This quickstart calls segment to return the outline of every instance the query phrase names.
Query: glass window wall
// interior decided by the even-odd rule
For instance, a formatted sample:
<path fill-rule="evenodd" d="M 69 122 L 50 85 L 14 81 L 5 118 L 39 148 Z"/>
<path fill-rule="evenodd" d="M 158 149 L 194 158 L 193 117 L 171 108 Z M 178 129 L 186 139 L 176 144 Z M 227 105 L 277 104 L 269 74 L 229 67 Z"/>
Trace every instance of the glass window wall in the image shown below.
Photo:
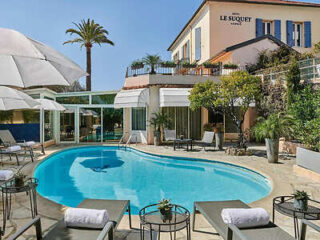
<path fill-rule="evenodd" d="M 65 111 L 60 113 L 60 141 L 75 141 L 75 115 L 74 110 L 69 109 Z"/>
<path fill-rule="evenodd" d="M 146 108 L 141 107 L 139 108 L 132 108 L 132 118 L 131 116 L 132 122 L 132 130 L 142 130 L 142 131 L 146 130 Z"/>
<path fill-rule="evenodd" d="M 122 109 L 104 108 L 103 111 L 103 140 L 104 142 L 111 141 L 115 141 L 120 140 L 123 134 L 123 111 Z"/>
<path fill-rule="evenodd" d="M 82 142 L 100 142 L 101 140 L 101 108 L 80 108 L 79 111 L 79 141 Z"/>

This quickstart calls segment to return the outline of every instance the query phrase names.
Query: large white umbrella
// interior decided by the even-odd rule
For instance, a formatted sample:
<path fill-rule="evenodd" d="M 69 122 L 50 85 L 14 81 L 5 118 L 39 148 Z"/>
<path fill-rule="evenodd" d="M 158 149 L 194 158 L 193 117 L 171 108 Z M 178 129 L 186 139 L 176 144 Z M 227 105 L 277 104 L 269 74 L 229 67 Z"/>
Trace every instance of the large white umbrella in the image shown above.
<path fill-rule="evenodd" d="M 12 29 L 8 29 L 0 28 L 0 85 L 9 86 L 15 86 L 23 88 L 27 88 L 33 86 L 40 86 L 57 85 L 68 86 L 80 78 L 88 74 L 78 65 L 54 49 L 40 42 L 34 40 Z"/>
<path fill-rule="evenodd" d="M 52 100 L 46 99 L 36 99 L 36 100 L 40 105 L 34 107 L 34 109 L 40 109 L 52 111 L 62 111 L 66 110 L 66 108 L 60 104 Z"/>
<path fill-rule="evenodd" d="M 28 95 L 22 92 L 15 89 L 3 86 L 0 86 L 0 110 L 6 111 L 10 110 L 21 109 L 31 109 L 40 104 L 38 102 Z"/>

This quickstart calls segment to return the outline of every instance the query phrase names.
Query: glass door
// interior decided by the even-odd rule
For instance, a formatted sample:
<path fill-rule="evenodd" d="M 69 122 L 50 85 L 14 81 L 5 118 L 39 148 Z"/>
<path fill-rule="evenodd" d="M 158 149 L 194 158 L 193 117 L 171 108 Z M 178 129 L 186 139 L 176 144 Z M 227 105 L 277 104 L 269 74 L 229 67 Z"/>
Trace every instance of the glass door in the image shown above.
<path fill-rule="evenodd" d="M 82 142 L 101 142 L 101 108 L 80 108 L 79 111 L 79 141 Z"/>
<path fill-rule="evenodd" d="M 103 111 L 103 141 L 105 142 L 112 141 L 116 141 L 120 140 L 123 134 L 123 111 L 122 109 L 104 108 Z"/>
<path fill-rule="evenodd" d="M 75 113 L 74 109 L 68 109 L 65 111 L 60 113 L 60 141 L 75 141 Z"/>

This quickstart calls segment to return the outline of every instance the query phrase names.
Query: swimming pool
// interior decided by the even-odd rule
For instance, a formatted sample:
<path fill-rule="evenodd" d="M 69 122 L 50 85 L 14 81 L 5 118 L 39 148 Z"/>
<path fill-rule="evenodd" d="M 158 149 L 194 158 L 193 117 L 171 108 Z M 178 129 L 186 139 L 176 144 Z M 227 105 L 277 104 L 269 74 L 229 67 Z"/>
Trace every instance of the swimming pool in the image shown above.
<path fill-rule="evenodd" d="M 169 198 L 174 203 L 182 205 L 192 211 L 193 201 L 218 200 L 227 200 L 240 199 L 247 203 L 263 198 L 270 192 L 270 184 L 264 176 L 256 172 L 235 165 L 205 160 L 161 156 L 148 154 L 129 148 L 126 151 L 113 146 L 96 146 L 92 147 L 82 147 L 69 149 L 53 154 L 37 166 L 33 176 L 39 179 L 38 193 L 44 197 L 61 204 L 68 206 L 75 207 L 85 198 L 109 199 L 129 199 L 131 202 L 132 214 L 138 214 L 139 209 L 149 204 L 154 203 L 163 198 Z"/>

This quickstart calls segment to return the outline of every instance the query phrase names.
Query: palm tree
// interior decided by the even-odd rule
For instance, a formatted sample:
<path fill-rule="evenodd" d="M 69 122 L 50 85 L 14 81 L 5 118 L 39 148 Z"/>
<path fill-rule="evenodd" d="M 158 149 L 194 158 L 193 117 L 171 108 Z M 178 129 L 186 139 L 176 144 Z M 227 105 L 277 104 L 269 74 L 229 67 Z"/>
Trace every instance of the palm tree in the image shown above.
<path fill-rule="evenodd" d="M 161 59 L 159 55 L 153 55 L 147 54 L 142 60 L 145 64 L 146 65 L 150 66 L 151 69 L 150 74 L 154 74 L 156 73 L 155 71 L 155 67 L 156 65 L 161 63 Z"/>
<path fill-rule="evenodd" d="M 81 49 L 84 45 L 86 48 L 87 66 L 86 70 L 89 75 L 86 78 L 86 89 L 87 91 L 91 91 L 91 49 L 93 45 L 94 44 L 98 44 L 100 46 L 104 43 L 114 46 L 114 43 L 106 36 L 109 34 L 108 31 L 103 28 L 103 26 L 99 25 L 100 24 L 94 22 L 94 20 L 87 19 L 86 21 L 81 19 L 81 23 L 77 24 L 78 23 L 73 23 L 76 27 L 76 29 L 72 28 L 70 28 L 66 30 L 66 34 L 69 33 L 71 37 L 71 35 L 75 34 L 78 36 L 72 40 L 68 40 L 62 44 L 73 43 L 80 43 L 81 45 Z"/>

